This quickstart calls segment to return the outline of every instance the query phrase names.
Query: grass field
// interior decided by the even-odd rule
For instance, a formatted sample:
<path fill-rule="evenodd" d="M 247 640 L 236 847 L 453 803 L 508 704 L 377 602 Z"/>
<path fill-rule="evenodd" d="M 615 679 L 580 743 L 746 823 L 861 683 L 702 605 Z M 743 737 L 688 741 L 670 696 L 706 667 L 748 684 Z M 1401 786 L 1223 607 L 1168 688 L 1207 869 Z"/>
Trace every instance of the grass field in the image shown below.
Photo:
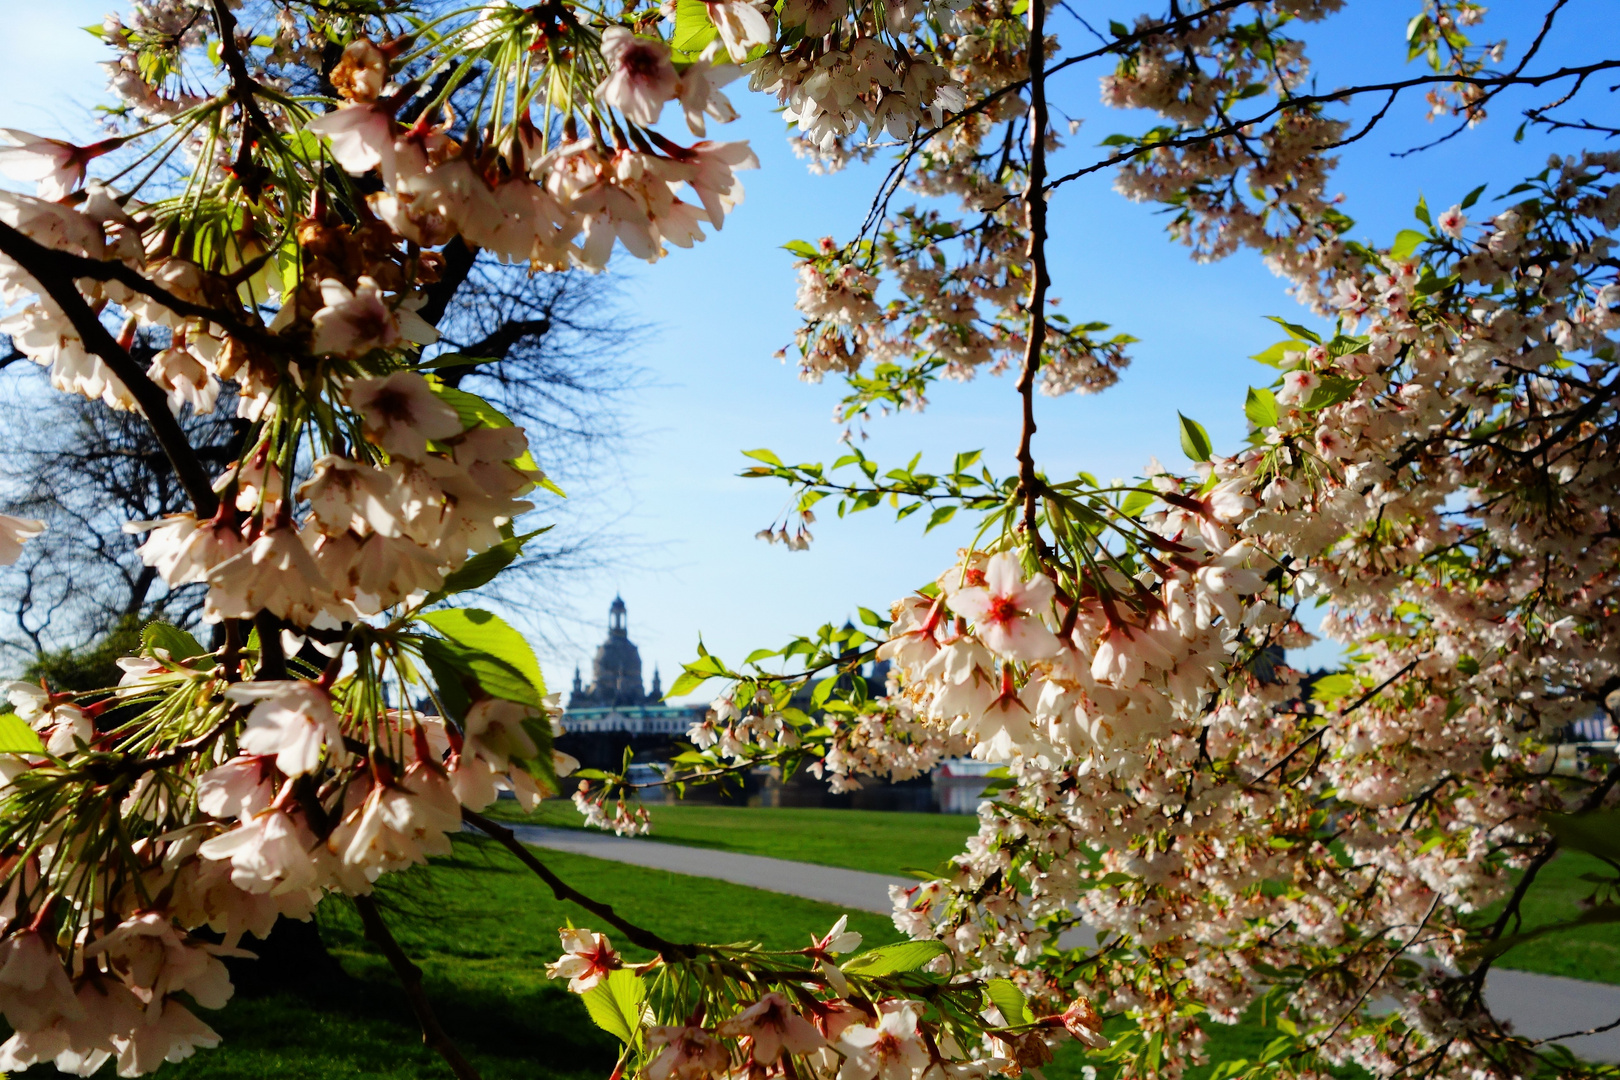
<path fill-rule="evenodd" d="M 971 816 L 812 808 L 756 808 L 680 803 L 668 805 L 650 804 L 653 840 L 901 876 L 913 870 L 936 873 L 950 857 L 961 852 L 968 837 L 977 831 L 977 819 Z M 498 804 L 504 818 L 557 827 L 582 827 L 583 819 L 568 801 L 552 800 L 543 803 L 533 815 L 523 816 L 510 801 Z"/>

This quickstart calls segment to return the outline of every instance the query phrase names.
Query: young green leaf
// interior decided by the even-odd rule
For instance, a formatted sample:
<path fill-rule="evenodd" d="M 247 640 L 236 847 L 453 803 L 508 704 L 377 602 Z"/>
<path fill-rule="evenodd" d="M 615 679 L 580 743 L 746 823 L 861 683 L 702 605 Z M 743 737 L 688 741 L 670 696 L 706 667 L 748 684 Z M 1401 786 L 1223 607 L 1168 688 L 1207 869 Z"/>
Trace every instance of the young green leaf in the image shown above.
<path fill-rule="evenodd" d="M 581 996 L 592 1021 L 599 1027 L 627 1045 L 633 1045 L 638 1042 L 643 1020 L 646 986 L 643 979 L 628 969 L 620 969 L 610 973 L 606 978 Z"/>
<path fill-rule="evenodd" d="M 700 0 L 677 0 L 675 26 L 670 43 L 673 49 L 685 54 L 697 54 L 718 37 L 718 32 L 709 17 L 707 4 Z"/>
<path fill-rule="evenodd" d="M 919 970 L 935 958 L 950 951 L 948 946 L 941 942 L 929 940 L 899 943 L 870 950 L 839 965 L 844 972 L 869 977 L 877 977 Z"/>
<path fill-rule="evenodd" d="M 1276 425 L 1279 418 L 1278 406 L 1271 389 L 1250 387 L 1246 398 L 1244 410 L 1247 418 L 1258 428 L 1268 428 Z"/>
<path fill-rule="evenodd" d="M 1316 333 L 1303 326 L 1289 322 L 1277 316 L 1267 316 L 1268 320 L 1273 322 L 1282 327 L 1295 339 L 1313 344 L 1321 344 L 1321 337 Z"/>
<path fill-rule="evenodd" d="M 1035 1018 L 1022 991 L 1016 984 L 1005 978 L 991 979 L 986 986 L 986 995 L 1001 1013 L 1007 1026 L 1016 1026 L 1033 1023 Z"/>
<path fill-rule="evenodd" d="M 1194 462 L 1209 462 L 1212 453 L 1211 444 L 1206 431 L 1199 423 L 1186 417 L 1178 412 L 1180 423 L 1180 439 L 1182 448 L 1187 457 Z"/>
<path fill-rule="evenodd" d="M 539 664 L 530 646 L 516 630 L 490 611 L 470 609 L 443 609 L 427 612 L 417 618 L 437 630 L 452 642 L 472 654 L 483 654 L 518 672 L 530 685 L 535 705 L 547 694 Z M 496 693 L 486 685 L 485 690 Z"/>
<path fill-rule="evenodd" d="M 1417 250 L 1418 246 L 1424 243 L 1429 239 L 1427 235 L 1415 230 L 1406 229 L 1398 232 L 1389 252 L 1391 258 L 1397 260 L 1404 260 L 1408 258 Z"/>
<path fill-rule="evenodd" d="M 44 754 L 45 748 L 37 733 L 13 711 L 0 714 L 0 753 Z"/>
<path fill-rule="evenodd" d="M 175 661 L 183 661 L 206 654 L 209 650 L 205 649 L 189 632 L 162 621 L 152 621 L 142 629 L 142 644 L 149 653 L 161 648 Z"/>

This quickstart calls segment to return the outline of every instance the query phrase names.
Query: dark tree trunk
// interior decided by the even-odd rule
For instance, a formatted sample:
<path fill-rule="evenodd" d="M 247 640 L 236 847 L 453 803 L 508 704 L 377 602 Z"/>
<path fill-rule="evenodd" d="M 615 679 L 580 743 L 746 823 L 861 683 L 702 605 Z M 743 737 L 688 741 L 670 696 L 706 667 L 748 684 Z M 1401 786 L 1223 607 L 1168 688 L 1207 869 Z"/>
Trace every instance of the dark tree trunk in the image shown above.
<path fill-rule="evenodd" d="M 309 993 L 327 991 L 347 984 L 351 978 L 325 947 L 316 922 L 282 918 L 277 921 L 268 938 L 263 940 L 250 936 L 244 938 L 240 946 L 257 954 L 257 959 L 231 958 L 226 961 L 238 994 L 248 996 L 259 996 L 281 992 Z"/>

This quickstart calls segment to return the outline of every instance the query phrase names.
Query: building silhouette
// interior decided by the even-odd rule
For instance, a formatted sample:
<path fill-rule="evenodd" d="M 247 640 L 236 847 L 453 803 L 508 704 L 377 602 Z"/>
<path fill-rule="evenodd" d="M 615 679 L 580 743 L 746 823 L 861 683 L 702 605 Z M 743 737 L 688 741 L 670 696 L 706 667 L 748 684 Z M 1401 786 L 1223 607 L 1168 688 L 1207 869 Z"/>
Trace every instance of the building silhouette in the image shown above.
<path fill-rule="evenodd" d="M 558 748 L 578 758 L 585 767 L 617 770 L 622 764 L 626 748 L 640 761 L 667 759 L 694 723 L 702 720 L 707 710 L 705 706 L 676 706 L 664 704 L 660 676 L 655 666 L 650 689 L 644 689 L 640 653 L 629 637 L 627 608 L 622 598 L 616 596 L 609 609 L 607 638 L 597 648 L 591 667 L 591 683 L 586 685 L 577 666 L 571 691 L 562 720 L 565 732 L 557 741 Z"/>

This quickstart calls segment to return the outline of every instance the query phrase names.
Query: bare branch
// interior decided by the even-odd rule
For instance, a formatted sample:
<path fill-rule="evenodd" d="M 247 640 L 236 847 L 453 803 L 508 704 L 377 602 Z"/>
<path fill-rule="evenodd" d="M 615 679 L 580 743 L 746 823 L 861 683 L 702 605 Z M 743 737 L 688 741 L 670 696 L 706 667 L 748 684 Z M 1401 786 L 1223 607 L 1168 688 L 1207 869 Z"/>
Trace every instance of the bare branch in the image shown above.
<path fill-rule="evenodd" d="M 13 227 L 0 222 L 0 251 L 33 276 L 71 322 L 87 349 L 103 360 L 136 400 L 192 502 L 199 518 L 212 517 L 218 502 L 207 475 L 169 406 L 164 391 L 149 379 L 126 350 L 111 335 L 74 285 L 75 267 L 80 261 L 105 266 L 97 260 L 86 260 L 44 247 Z"/>
<path fill-rule="evenodd" d="M 403 951 L 385 924 L 371 896 L 355 896 L 354 902 L 362 920 L 367 937 L 384 955 L 398 978 L 421 1028 L 424 1043 L 438 1053 L 460 1080 L 481 1080 L 480 1074 L 463 1056 L 440 1025 L 423 989 L 421 970 Z"/>

